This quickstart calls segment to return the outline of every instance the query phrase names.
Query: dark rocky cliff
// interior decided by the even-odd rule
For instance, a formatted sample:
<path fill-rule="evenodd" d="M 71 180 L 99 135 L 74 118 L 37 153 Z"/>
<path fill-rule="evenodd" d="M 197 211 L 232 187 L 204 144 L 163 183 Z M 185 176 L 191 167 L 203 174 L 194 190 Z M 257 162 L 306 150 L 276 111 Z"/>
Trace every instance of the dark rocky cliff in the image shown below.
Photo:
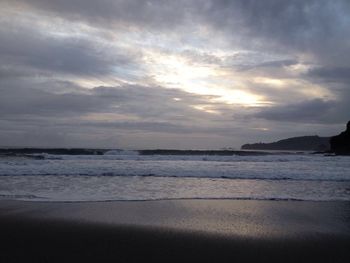
<path fill-rule="evenodd" d="M 338 135 L 333 137 L 331 137 L 330 142 L 331 147 L 331 151 L 339 155 L 350 155 L 350 120 L 347 124 L 346 130 Z"/>

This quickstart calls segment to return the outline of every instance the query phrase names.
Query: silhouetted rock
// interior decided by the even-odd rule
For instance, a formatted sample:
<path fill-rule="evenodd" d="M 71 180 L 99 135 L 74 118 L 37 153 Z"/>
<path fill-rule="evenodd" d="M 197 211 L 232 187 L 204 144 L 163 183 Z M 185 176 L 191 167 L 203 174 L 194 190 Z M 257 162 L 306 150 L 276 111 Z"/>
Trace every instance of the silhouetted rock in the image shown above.
<path fill-rule="evenodd" d="M 330 137 L 308 136 L 303 136 L 301 137 L 295 137 L 282 140 L 276 142 L 268 143 L 262 143 L 246 144 L 241 147 L 241 149 L 258 150 L 285 150 L 308 151 L 326 151 L 330 149 L 329 141 Z"/>
<path fill-rule="evenodd" d="M 330 143 L 331 147 L 331 151 L 339 155 L 350 155 L 350 120 L 347 124 L 347 126 L 346 131 L 343 132 L 336 136 L 332 137 L 331 136 Z"/>

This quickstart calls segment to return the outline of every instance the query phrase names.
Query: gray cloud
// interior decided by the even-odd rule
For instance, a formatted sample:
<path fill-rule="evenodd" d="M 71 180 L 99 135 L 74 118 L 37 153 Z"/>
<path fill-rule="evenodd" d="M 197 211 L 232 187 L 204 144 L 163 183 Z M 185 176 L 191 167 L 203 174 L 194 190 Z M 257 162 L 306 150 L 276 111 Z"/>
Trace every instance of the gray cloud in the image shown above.
<path fill-rule="evenodd" d="M 132 85 L 128 85 L 116 87 L 97 87 L 90 90 L 78 87 L 73 83 L 64 83 L 51 81 L 42 83 L 32 83 L 24 81 L 15 81 L 12 83 L 7 81 L 6 85 L 0 85 L 0 90 L 3 95 L 0 98 L 0 115 L 4 116 L 11 115 L 28 115 L 45 116 L 74 115 L 82 115 L 90 113 L 111 113 L 134 114 L 143 118 L 158 118 L 165 117 L 170 118 L 179 116 L 186 120 L 192 114 L 198 114 L 198 112 L 189 106 L 193 105 L 207 103 L 207 97 L 191 94 L 180 90 L 172 89 L 166 89 L 162 87 L 152 87 Z M 175 101 L 174 98 L 180 99 L 182 101 Z M 71 88 L 66 88 L 68 84 Z M 56 85 L 56 89 L 52 88 Z"/>
<path fill-rule="evenodd" d="M 211 6 L 205 11 L 211 22 L 226 30 L 233 29 L 232 32 L 239 29 L 241 34 L 246 34 L 254 38 L 258 37 L 266 42 L 282 44 L 282 49 L 296 48 L 301 51 L 317 52 L 332 51 L 332 53 L 343 52 L 344 50 L 337 50 L 333 47 L 339 47 L 346 48 L 346 43 L 337 41 L 340 39 L 348 38 L 350 29 L 347 18 L 350 9 L 350 5 L 348 1 L 344 0 L 329 1 L 325 0 L 311 0 L 281 1 L 269 0 L 265 1 L 247 0 L 238 0 L 230 1 L 221 0 L 217 1 L 211 1 Z M 232 26 L 238 22 L 238 28 Z M 329 56 L 325 52 L 324 55 Z"/>
<path fill-rule="evenodd" d="M 2 66 L 7 66 L 2 70 L 7 70 L 6 74 L 0 74 L 0 77 L 8 75 L 9 71 L 19 71 L 20 68 L 24 71 L 35 70 L 48 73 L 78 75 L 98 76 L 111 74 L 114 67 L 127 67 L 133 60 L 132 56 L 124 53 L 119 53 L 107 46 L 98 45 L 91 40 L 72 37 L 64 38 L 59 38 L 51 36 L 45 36 L 31 28 L 25 27 L 21 27 L 16 30 L 5 28 L 0 28 L 0 58 L 2 62 Z"/>
<path fill-rule="evenodd" d="M 67 88 L 67 83 L 63 83 L 64 89 L 45 89 L 45 83 L 37 86 L 21 86 L 17 85 L 1 87 L 0 92 L 7 95 L 0 97 L 1 128 L 0 132 L 1 136 L 0 145 L 11 145 L 40 146 L 81 146 L 94 145 L 89 139 L 94 135 L 95 145 L 102 147 L 112 147 L 108 144 L 116 143 L 114 134 L 127 137 L 130 142 L 145 134 L 154 134 L 147 138 L 157 145 L 152 136 L 163 134 L 163 143 L 172 144 L 166 137 L 191 137 L 187 143 L 194 142 L 193 136 L 229 136 L 236 132 L 241 132 L 242 129 L 227 129 L 213 124 L 207 114 L 192 108 L 192 104 L 208 103 L 206 96 L 200 96 L 173 89 L 165 89 L 161 87 L 132 86 L 110 87 L 97 87 L 91 90 L 82 89 L 71 83 L 72 89 Z M 94 113 L 98 118 L 84 118 Z M 181 101 L 174 101 L 174 96 Z M 46 85 L 54 85 L 54 83 L 47 83 Z M 158 145 L 164 145 L 161 141 Z M 58 87 L 62 84 L 56 83 Z M 119 114 L 115 118 L 114 114 Z"/>
<path fill-rule="evenodd" d="M 68 94 L 55 94 L 38 89 L 26 87 L 16 87 L 6 86 L 6 88 L 2 87 L 0 90 L 3 94 L 0 99 L 0 116 L 4 117 L 5 116 L 33 115 L 42 116 L 51 116 L 64 115 L 72 113 L 78 113 L 82 114 L 88 112 L 95 111 L 99 111 L 101 101 L 97 98 L 84 94 L 66 93 Z"/>
<path fill-rule="evenodd" d="M 350 67 L 317 67 L 311 69 L 307 72 L 307 76 L 309 77 L 318 78 L 323 80 L 327 82 L 335 82 L 348 83 L 350 80 Z"/>
<path fill-rule="evenodd" d="M 315 100 L 304 101 L 299 103 L 295 103 L 281 106 L 277 106 L 261 110 L 261 111 L 255 114 L 256 117 L 271 120 L 289 122 L 332 122 L 337 120 L 328 117 L 333 117 L 331 113 L 334 109 L 336 107 L 336 103 L 333 101 L 326 101 L 319 99 L 313 99 Z"/>
<path fill-rule="evenodd" d="M 42 10 L 50 14 L 54 14 L 75 21 L 85 21 L 94 26 L 111 27 L 122 24 L 127 26 L 132 25 L 137 26 L 163 28 L 166 27 L 175 27 L 186 18 L 185 8 L 190 6 L 187 1 L 173 1 L 153 0 L 149 1 L 109 0 L 102 0 L 97 2 L 93 0 L 63 0 L 59 1 L 39 0 L 16 0 L 11 2 L 16 2 L 21 4 L 28 8 L 32 8 Z"/>
<path fill-rule="evenodd" d="M 16 2 L 23 5 L 70 19 L 87 21 L 105 27 L 116 24 L 124 23 L 142 28 L 149 27 L 156 29 L 173 29 L 179 26 L 185 26 L 191 23 L 199 23 L 213 27 L 217 30 L 224 32 L 227 36 L 240 37 L 248 36 L 251 41 L 245 42 L 245 46 L 276 43 L 282 44 L 284 52 L 291 47 L 310 52 L 320 52 L 329 51 L 331 47 L 338 47 L 338 49 L 332 49 L 332 56 L 336 54 L 341 55 L 345 47 L 347 50 L 347 43 L 337 41 L 348 37 L 350 30 L 347 18 L 350 8 L 349 2 L 345 0 L 328 1 L 324 0 L 306 0 L 284 1 L 268 0 L 264 1 L 250 0 L 212 0 L 164 1 L 160 0 L 138 1 L 120 0 L 116 1 L 106 0 L 97 2 L 92 0 L 65 0 L 59 1 L 37 0 L 17 0 L 13 1 L 6 1 L 11 3 Z M 330 55 L 324 52 L 325 57 Z"/>
<path fill-rule="evenodd" d="M 266 69 L 266 68 L 275 70 L 282 67 L 294 65 L 298 63 L 298 61 L 296 60 L 289 59 L 287 60 L 276 60 L 259 63 L 251 65 L 240 65 L 239 67 L 239 71 L 246 71 L 254 69 Z"/>
<path fill-rule="evenodd" d="M 311 126 L 326 132 L 337 129 L 337 125 L 348 120 L 350 92 L 349 79 L 350 52 L 349 47 L 350 27 L 348 17 L 350 10 L 349 1 L 305 0 L 288 1 L 264 0 L 210 0 L 166 1 L 156 0 L 142 1 L 120 0 L 68 0 L 57 1 L 41 0 L 13 0 L 0 3 L 3 15 L 0 30 L 0 144 L 5 142 L 24 143 L 20 138 L 25 137 L 33 145 L 79 143 L 83 146 L 96 139 L 99 145 L 121 142 L 121 137 L 130 142 L 137 140 L 130 132 L 155 144 L 160 133 L 170 146 L 172 139 L 192 135 L 185 141 L 189 143 L 202 135 L 201 143 L 209 138 L 216 138 L 221 144 L 257 138 L 272 138 L 292 129 L 300 135 Z M 148 37 L 154 42 L 158 41 L 159 34 L 166 36 L 169 46 L 163 47 L 161 42 L 157 47 L 187 59 L 189 63 L 221 67 L 235 74 L 245 74 L 246 90 L 279 103 L 279 106 L 264 108 L 241 107 L 213 101 L 213 97 L 193 94 L 176 89 L 170 89 L 137 80 L 152 79 L 143 64 L 142 44 L 147 45 Z M 278 89 L 268 85 L 256 84 L 248 78 L 255 76 L 273 78 L 292 78 L 321 85 L 335 95 L 333 100 L 323 98 L 309 99 L 301 96 L 297 86 Z M 39 18 L 54 31 L 63 21 L 79 30 L 79 25 L 94 27 L 90 34 L 50 34 L 30 23 L 21 20 L 21 14 Z M 115 84 L 97 87 L 89 90 L 81 87 L 78 80 L 88 80 L 93 77 L 102 81 L 111 79 L 116 80 Z M 290 73 L 284 68 L 302 63 L 311 67 L 307 73 Z M 217 111 L 217 115 L 195 109 L 195 105 L 203 105 Z M 127 32 L 131 38 L 120 45 L 115 45 Z M 107 118 L 109 114 L 117 114 L 120 119 L 99 120 L 98 118 Z M 258 129 L 267 127 L 272 131 L 268 134 Z M 210 51 L 211 44 L 215 46 L 216 53 Z M 223 50 L 222 57 L 216 54 Z M 90 115 L 98 115 L 94 120 Z M 234 77 L 232 87 L 235 88 Z M 212 146 L 215 142 L 207 142 Z"/>
<path fill-rule="evenodd" d="M 56 16 L 79 21 L 87 21 L 99 27 L 107 28 L 113 25 L 123 24 L 141 29 L 149 28 L 153 30 L 173 30 L 180 27 L 179 31 L 173 31 L 179 35 L 189 33 L 186 29 L 198 25 L 205 25 L 212 29 L 214 39 L 216 32 L 221 32 L 223 36 L 234 41 L 243 47 L 274 54 L 280 54 L 311 53 L 318 62 L 343 67 L 349 64 L 350 59 L 348 43 L 350 34 L 350 26 L 347 18 L 350 11 L 350 5 L 348 1 L 344 0 L 329 1 L 325 0 L 312 0 L 282 1 L 268 0 L 264 1 L 248 0 L 234 0 L 230 1 L 218 0 L 162 1 L 158 0 L 144 1 L 128 1 L 124 0 L 114 1 L 107 0 L 98 2 L 78 0 L 70 1 L 58 1 L 36 0 L 30 1 L 16 0 L 29 8 L 33 8 Z M 211 62 L 217 59 L 209 54 L 201 54 L 202 59 Z M 74 70 L 75 62 L 71 60 L 71 64 Z M 75 48 L 79 49 L 78 43 Z"/>

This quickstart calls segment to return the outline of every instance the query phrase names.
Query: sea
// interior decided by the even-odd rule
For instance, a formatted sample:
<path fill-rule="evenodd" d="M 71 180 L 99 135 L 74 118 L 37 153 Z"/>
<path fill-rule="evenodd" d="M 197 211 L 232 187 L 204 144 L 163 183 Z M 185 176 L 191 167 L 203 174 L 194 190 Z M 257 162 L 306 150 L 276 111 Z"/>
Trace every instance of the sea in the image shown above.
<path fill-rule="evenodd" d="M 330 156 L 305 152 L 270 152 L 262 154 L 254 152 L 242 154 L 230 154 L 226 155 L 202 152 L 176 153 L 167 152 L 144 154 L 140 151 L 120 150 L 109 150 L 100 155 L 88 154 L 60 154 L 40 153 L 20 155 L 13 155 L 9 154 L 0 156 L 0 200 L 60 201 L 71 202 L 82 201 L 148 200 L 191 199 L 234 199 L 279 200 L 344 201 L 350 201 L 350 156 Z"/>

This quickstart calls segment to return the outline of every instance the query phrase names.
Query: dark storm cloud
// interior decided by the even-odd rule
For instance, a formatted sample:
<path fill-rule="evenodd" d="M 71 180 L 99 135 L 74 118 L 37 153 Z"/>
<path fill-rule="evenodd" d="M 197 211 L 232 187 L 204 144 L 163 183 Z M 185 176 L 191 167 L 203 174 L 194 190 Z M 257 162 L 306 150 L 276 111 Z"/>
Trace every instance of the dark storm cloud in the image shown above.
<path fill-rule="evenodd" d="M 105 99 L 109 102 L 118 107 L 114 109 L 117 112 L 128 114 L 132 114 L 144 118 L 151 118 L 171 120 L 173 119 L 184 120 L 189 120 L 196 117 L 205 116 L 200 112 L 192 108 L 191 105 L 204 104 L 208 104 L 208 99 L 212 96 L 198 95 L 190 93 L 177 89 L 166 89 L 163 87 L 158 86 L 152 87 L 133 85 L 126 85 L 117 88 L 105 87 L 98 87 L 92 90 L 93 96 Z M 175 102 L 174 98 L 181 99 Z"/>
<path fill-rule="evenodd" d="M 72 93 L 60 94 L 55 94 L 45 90 L 28 87 L 28 85 L 22 86 L 12 86 L 8 84 L 5 86 L 0 86 L 0 91 L 2 95 L 0 98 L 0 116 L 4 117 L 9 116 L 14 116 L 18 117 L 21 115 L 49 116 L 66 115 L 71 113 L 74 114 L 83 114 L 87 112 L 96 111 L 100 109 L 99 103 L 102 103 L 98 98 L 85 94 Z M 54 83 L 49 83 L 51 87 Z"/>
<path fill-rule="evenodd" d="M 278 45 L 286 51 L 291 48 L 303 51 L 314 52 L 338 59 L 342 59 L 341 52 L 348 48 L 346 41 L 339 42 L 343 39 L 348 39 L 350 34 L 349 22 L 347 18 L 350 11 L 350 3 L 346 0 L 329 1 L 325 0 L 299 0 L 289 1 L 267 0 L 263 1 L 251 0 L 195 0 L 181 1 L 159 0 L 140 1 L 120 0 L 116 1 L 108 0 L 97 1 L 89 0 L 65 0 L 59 1 L 37 0 L 15 0 L 15 2 L 25 4 L 30 7 L 70 19 L 88 21 L 104 27 L 125 22 L 126 24 L 142 28 L 149 26 L 156 29 L 168 29 L 194 22 L 213 27 L 214 29 L 225 33 L 227 37 L 240 37 L 246 47 L 251 44 L 259 46 L 273 45 L 276 50 Z M 244 37 L 249 37 L 249 41 Z"/>
<path fill-rule="evenodd" d="M 162 28 L 165 27 L 174 27 L 185 18 L 186 13 L 184 12 L 187 6 L 189 6 L 188 1 L 181 0 L 177 1 L 169 1 L 157 0 L 145 1 L 115 0 L 102 0 L 98 1 L 92 0 L 62 0 L 58 1 L 42 0 L 15 0 L 10 2 L 16 2 L 26 6 L 64 17 L 71 20 L 79 21 L 83 20 L 95 26 L 110 27 L 122 24 L 126 25 L 147 26 Z"/>
<path fill-rule="evenodd" d="M 349 83 L 350 79 L 350 67 L 317 67 L 309 70 L 306 75 L 309 77 L 318 78 L 324 81 L 329 82 L 336 82 Z"/>
<path fill-rule="evenodd" d="M 141 131 L 151 132 L 180 133 L 198 132 L 199 127 L 195 128 L 185 125 L 175 124 L 170 122 L 162 121 L 135 121 L 131 122 L 119 121 L 101 121 L 93 122 L 81 122 L 80 125 L 88 127 L 101 128 L 107 128 L 111 129 Z"/>
<path fill-rule="evenodd" d="M 350 11 L 350 3 L 345 0 L 337 0 L 333 1 L 321 0 L 301 0 L 289 1 L 267 0 L 263 1 L 249 0 L 235 0 L 231 1 L 221 0 L 216 1 L 210 1 L 211 4 L 206 11 L 206 15 L 214 25 L 217 25 L 225 30 L 232 28 L 231 32 L 238 30 L 244 34 L 254 35 L 266 41 L 272 42 L 277 42 L 288 48 L 293 47 L 304 49 L 320 51 L 325 47 L 329 48 L 329 44 L 336 44 L 336 46 L 341 46 L 345 44 L 336 42 L 341 38 L 349 38 L 349 32 L 350 30 L 347 17 Z M 338 50 L 332 50 L 334 53 Z"/>
<path fill-rule="evenodd" d="M 2 72 L 6 71 L 8 72 L 0 74 L 0 77 L 8 76 L 11 72 L 9 71 L 17 72 L 21 69 L 28 72 L 35 69 L 42 72 L 61 74 L 98 76 L 111 74 L 116 66 L 125 67 L 132 62 L 133 58 L 130 54 L 122 54 L 106 45 L 99 45 L 88 39 L 81 39 L 73 37 L 60 38 L 41 34 L 30 27 L 24 27 L 19 27 L 14 30 L 4 27 L 0 28 L 0 55 Z"/>
<path fill-rule="evenodd" d="M 208 103 L 208 97 L 188 93 L 180 90 L 157 87 L 136 86 L 128 85 L 116 87 L 98 87 L 88 90 L 79 87 L 72 83 L 51 82 L 27 85 L 29 83 L 14 81 L 13 85 L 0 85 L 0 93 L 5 96 L 0 96 L 0 145 L 20 145 L 53 146 L 64 145 L 68 147 L 75 145 L 86 147 L 89 143 L 88 138 L 96 136 L 100 146 L 110 147 L 111 140 L 107 139 L 103 144 L 102 138 L 110 138 L 114 134 L 127 133 L 125 134 L 163 133 L 183 135 L 196 134 L 225 134 L 233 132 L 225 129 L 206 126 L 208 114 L 194 109 L 190 105 Z M 199 119 L 206 119 L 206 123 L 200 123 Z M 128 120 L 130 116 L 134 116 L 134 120 Z M 87 117 L 92 114 L 98 118 Z M 118 114 L 117 118 L 113 114 Z"/>
<path fill-rule="evenodd" d="M 295 93 L 298 91 L 297 87 L 291 87 L 285 91 L 254 85 L 250 86 L 251 90 L 259 91 L 270 98 L 279 98 L 278 102 L 284 102 L 279 106 L 261 110 L 255 117 L 282 122 L 288 121 L 293 122 L 316 122 L 323 123 L 344 122 L 349 119 L 350 106 L 349 102 L 350 86 L 345 84 L 340 86 L 336 83 L 348 83 L 349 78 L 350 52 L 350 22 L 348 18 L 350 13 L 350 1 L 327 1 L 323 0 L 295 1 L 255 1 L 251 0 L 223 1 L 211 1 L 211 6 L 206 12 L 211 24 L 234 37 L 237 30 L 239 36 L 237 41 L 246 41 L 248 46 L 262 51 L 290 54 L 294 54 L 295 57 L 307 55 L 307 59 L 311 61 L 311 68 L 305 75 L 293 76 L 293 78 L 305 79 L 323 85 L 336 96 L 335 102 L 322 99 L 303 101 L 296 101 Z M 276 68 L 272 73 L 270 67 L 284 66 L 283 62 L 269 65 L 270 62 L 263 62 L 261 69 L 258 64 L 252 66 L 243 64 L 239 67 L 264 73 L 268 76 L 276 76 Z M 287 60 L 286 66 L 297 64 L 298 60 Z"/>
<path fill-rule="evenodd" d="M 314 82 L 319 83 L 328 87 L 333 93 L 337 98 L 336 104 L 333 109 L 333 113 L 328 119 L 329 122 L 336 122 L 343 123 L 347 122 L 350 118 L 350 102 L 350 67 L 340 67 L 325 66 L 312 68 L 305 74 L 305 77 L 310 79 Z"/>
<path fill-rule="evenodd" d="M 88 0 L 58 1 L 36 0 L 27 1 L 23 0 L 15 1 L 56 16 L 79 21 L 88 21 L 93 25 L 104 28 L 122 24 L 129 25 L 141 29 L 150 28 L 156 30 L 172 30 L 180 26 L 182 28 L 178 33 L 184 33 L 184 29 L 190 24 L 194 24 L 206 26 L 217 32 L 221 32 L 227 39 L 231 39 L 245 47 L 254 48 L 258 51 L 284 54 L 299 53 L 310 53 L 321 63 L 336 65 L 344 67 L 350 63 L 349 45 L 350 31 L 349 22 L 347 18 L 350 11 L 350 3 L 345 0 L 328 1 L 324 0 L 305 0 L 285 1 L 267 0 L 263 1 L 249 0 L 205 0 L 171 1 L 152 0 L 148 1 L 112 0 L 96 1 Z M 200 59 L 216 63 L 218 59 L 210 54 L 202 54 Z M 72 60 L 73 69 L 75 64 Z"/>
<path fill-rule="evenodd" d="M 0 116 L 4 118 L 14 117 L 18 119 L 22 116 L 31 117 L 47 117 L 49 121 L 51 117 L 66 117 L 81 116 L 92 113 L 108 113 L 129 114 L 143 118 L 166 120 L 177 119 L 184 121 L 194 117 L 200 117 L 201 113 L 191 107 L 193 105 L 207 103 L 208 96 L 202 96 L 189 93 L 175 89 L 166 89 L 162 87 L 152 87 L 133 85 L 127 85 L 116 87 L 98 87 L 89 90 L 81 88 L 73 83 L 56 81 L 52 81 L 40 83 L 31 83 L 26 80 L 22 81 L 15 80 L 4 83 L 0 83 Z M 181 101 L 175 101 L 174 98 L 175 98 Z"/>
<path fill-rule="evenodd" d="M 331 122 L 336 121 L 329 117 L 334 117 L 332 113 L 337 104 L 333 101 L 326 101 L 319 99 L 315 99 L 313 100 L 307 101 L 280 106 L 277 106 L 261 110 L 261 111 L 255 114 L 255 117 L 262 118 L 269 120 L 281 121 L 288 122 Z"/>

